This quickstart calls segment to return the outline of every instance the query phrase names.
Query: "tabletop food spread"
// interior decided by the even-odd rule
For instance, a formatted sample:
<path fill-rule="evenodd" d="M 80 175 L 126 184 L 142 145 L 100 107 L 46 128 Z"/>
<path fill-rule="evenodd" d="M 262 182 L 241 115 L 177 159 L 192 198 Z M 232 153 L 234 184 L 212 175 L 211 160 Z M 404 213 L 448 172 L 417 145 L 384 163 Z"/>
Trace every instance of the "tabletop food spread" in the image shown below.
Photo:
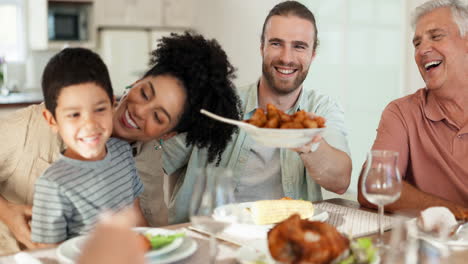
<path fill-rule="evenodd" d="M 224 263 L 261 264 L 294 263 L 300 261 L 307 261 L 315 263 L 336 263 L 341 264 L 364 263 L 381 263 L 382 254 L 372 241 L 376 230 L 373 222 L 366 221 L 367 229 L 362 228 L 363 219 L 377 219 L 375 212 L 360 209 L 357 203 L 341 199 L 334 199 L 317 203 L 289 200 L 307 213 L 302 215 L 296 213 L 297 209 L 291 209 L 287 212 L 272 214 L 266 210 L 259 210 L 262 221 L 255 223 L 252 212 L 255 203 L 245 203 L 230 205 L 218 208 L 212 217 L 218 217 L 226 213 L 250 213 L 250 221 L 233 223 L 216 237 L 221 241 L 218 248 L 219 252 L 217 260 Z M 151 264 L 174 263 L 207 263 L 208 239 L 204 231 L 191 228 L 189 224 L 180 224 L 163 228 L 135 228 L 134 231 L 141 235 L 142 245 L 147 245 L 146 261 Z M 56 248 L 23 252 L 19 254 L 0 257 L 0 263 L 31 263 L 31 259 L 43 264 L 56 263 L 74 263 L 88 236 L 79 236 L 66 241 Z M 437 255 L 440 259 L 445 258 L 445 263 L 462 263 L 468 256 L 468 243 L 452 245 L 454 238 L 441 240 L 417 226 L 417 217 L 405 221 L 419 229 L 415 239 L 420 240 L 418 254 L 428 250 L 433 258 L 435 250 L 448 247 L 447 255 Z M 465 225 L 457 223 L 457 241 L 466 241 L 468 230 Z M 284 204 L 287 200 L 271 200 L 257 203 L 267 209 Z M 396 250 L 402 259 L 408 250 L 405 239 L 396 243 L 404 246 L 400 254 L 401 247 Z M 385 216 L 387 229 L 392 229 L 394 216 Z M 385 242 L 392 247 L 393 230 L 387 233 L 392 237 Z M 226 207 L 233 206 L 236 210 L 226 210 Z M 368 234 L 363 237 L 355 234 Z M 22 262 L 25 258 L 27 262 Z"/>

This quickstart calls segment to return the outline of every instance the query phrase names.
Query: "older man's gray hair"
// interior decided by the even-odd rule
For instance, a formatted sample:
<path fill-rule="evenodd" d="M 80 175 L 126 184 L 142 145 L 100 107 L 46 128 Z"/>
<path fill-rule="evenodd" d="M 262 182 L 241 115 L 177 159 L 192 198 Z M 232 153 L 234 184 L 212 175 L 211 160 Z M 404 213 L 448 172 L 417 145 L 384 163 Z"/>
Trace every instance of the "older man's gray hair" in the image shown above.
<path fill-rule="evenodd" d="M 459 29 L 460 36 L 464 36 L 468 31 L 468 8 L 467 4 L 463 1 L 457 0 L 431 0 L 422 4 L 416 8 L 413 14 L 412 23 L 413 28 L 415 28 L 417 23 L 421 17 L 437 8 L 442 8 L 446 7 L 450 8 L 453 20 L 457 25 Z"/>

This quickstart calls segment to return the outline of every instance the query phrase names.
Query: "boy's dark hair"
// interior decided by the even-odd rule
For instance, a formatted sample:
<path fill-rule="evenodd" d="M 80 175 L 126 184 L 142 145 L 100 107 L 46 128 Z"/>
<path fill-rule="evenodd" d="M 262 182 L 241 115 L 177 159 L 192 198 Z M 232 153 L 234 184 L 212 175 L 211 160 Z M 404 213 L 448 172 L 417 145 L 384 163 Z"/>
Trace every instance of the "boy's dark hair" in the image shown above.
<path fill-rule="evenodd" d="M 112 103 L 114 99 L 113 91 L 107 67 L 102 60 L 99 55 L 88 49 L 82 48 L 66 48 L 61 51 L 52 57 L 45 67 L 42 77 L 42 88 L 46 109 L 50 111 L 54 117 L 57 104 L 58 97 L 62 89 L 68 86 L 92 82 L 104 89 Z"/>
<path fill-rule="evenodd" d="M 319 43 L 318 38 L 318 32 L 315 18 L 313 14 L 307 7 L 300 3 L 295 1 L 286 1 L 278 4 L 271 9 L 266 18 L 263 25 L 261 37 L 261 44 L 264 44 L 264 40 L 265 28 L 267 23 L 272 16 L 296 16 L 303 19 L 307 20 L 311 22 L 315 30 L 314 34 L 314 38 L 313 51 L 315 51 Z"/>
<path fill-rule="evenodd" d="M 187 94 L 184 110 L 179 122 L 173 130 L 179 133 L 187 132 L 186 146 L 194 145 L 200 148 L 208 147 L 208 162 L 212 162 L 217 156 L 217 165 L 221 158 L 221 156 L 237 127 L 214 120 L 200 113 L 200 109 L 205 109 L 209 111 L 228 118 L 240 119 L 241 114 L 240 101 L 237 95 L 235 87 L 232 82 L 235 70 L 228 60 L 227 55 L 216 40 L 208 40 L 197 34 L 186 32 L 182 34 L 173 34 L 169 37 L 165 37 L 160 40 L 156 49 L 151 53 L 152 57 L 150 63 L 151 68 L 144 76 L 170 75 L 181 81 Z"/>

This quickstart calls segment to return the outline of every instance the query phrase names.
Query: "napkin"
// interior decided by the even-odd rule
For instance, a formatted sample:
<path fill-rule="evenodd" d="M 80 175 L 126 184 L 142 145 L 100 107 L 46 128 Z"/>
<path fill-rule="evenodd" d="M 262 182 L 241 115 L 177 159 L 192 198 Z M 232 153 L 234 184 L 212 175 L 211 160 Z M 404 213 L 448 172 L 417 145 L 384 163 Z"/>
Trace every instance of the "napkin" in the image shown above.
<path fill-rule="evenodd" d="M 418 226 L 425 232 L 435 232 L 440 234 L 442 232 L 450 232 L 451 228 L 458 224 L 455 217 L 449 209 L 445 207 L 431 207 L 421 211 L 420 215 L 417 221 Z"/>

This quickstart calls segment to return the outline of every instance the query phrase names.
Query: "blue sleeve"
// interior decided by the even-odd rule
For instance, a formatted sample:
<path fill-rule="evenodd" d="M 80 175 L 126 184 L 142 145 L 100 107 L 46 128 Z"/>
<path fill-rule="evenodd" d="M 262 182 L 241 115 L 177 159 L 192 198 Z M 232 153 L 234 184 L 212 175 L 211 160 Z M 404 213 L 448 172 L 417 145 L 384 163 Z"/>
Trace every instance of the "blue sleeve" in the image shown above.
<path fill-rule="evenodd" d="M 39 243 L 57 243 L 65 240 L 68 238 L 67 229 L 67 218 L 71 215 L 72 207 L 69 200 L 61 191 L 57 183 L 40 176 L 36 182 L 33 204 L 31 229 L 32 233 L 32 241 Z"/>
<path fill-rule="evenodd" d="M 348 154 L 349 158 L 351 155 L 347 138 L 347 130 L 345 124 L 344 115 L 344 111 L 338 102 L 327 96 L 321 96 L 317 101 L 316 108 L 312 110 L 316 115 L 322 116 L 326 118 L 326 128 L 322 136 L 328 144 L 335 148 Z"/>

